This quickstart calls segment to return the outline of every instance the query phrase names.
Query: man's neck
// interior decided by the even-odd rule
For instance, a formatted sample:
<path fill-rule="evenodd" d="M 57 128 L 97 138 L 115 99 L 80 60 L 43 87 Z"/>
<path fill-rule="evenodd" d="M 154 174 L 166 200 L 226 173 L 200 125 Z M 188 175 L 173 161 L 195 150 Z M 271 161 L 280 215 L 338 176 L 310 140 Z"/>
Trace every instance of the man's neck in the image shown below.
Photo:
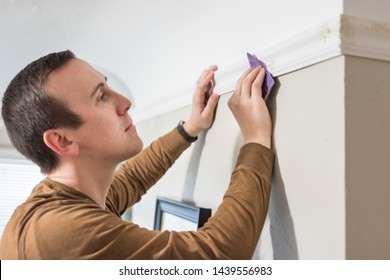
<path fill-rule="evenodd" d="M 72 163 L 63 164 L 55 171 L 48 175 L 48 178 L 73 188 L 83 193 L 88 196 L 96 202 L 101 208 L 105 209 L 105 203 L 107 194 L 110 186 L 113 180 L 114 172 L 116 167 L 98 166 L 95 164 L 89 164 L 87 168 L 83 168 L 76 165 Z"/>

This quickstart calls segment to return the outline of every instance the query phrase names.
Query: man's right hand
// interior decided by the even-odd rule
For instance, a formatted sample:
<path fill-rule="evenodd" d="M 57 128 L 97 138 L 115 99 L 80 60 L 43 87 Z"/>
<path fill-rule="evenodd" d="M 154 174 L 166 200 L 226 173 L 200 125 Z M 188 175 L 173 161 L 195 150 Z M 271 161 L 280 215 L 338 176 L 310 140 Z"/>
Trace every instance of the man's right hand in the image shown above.
<path fill-rule="evenodd" d="M 259 143 L 266 147 L 271 148 L 272 122 L 268 109 L 264 100 L 262 97 L 262 88 L 261 90 L 265 75 L 265 70 L 260 66 L 258 67 L 249 69 L 244 72 L 238 81 L 234 92 L 232 96 L 228 101 L 228 105 L 234 116 L 242 132 L 244 144 L 251 143 Z"/>

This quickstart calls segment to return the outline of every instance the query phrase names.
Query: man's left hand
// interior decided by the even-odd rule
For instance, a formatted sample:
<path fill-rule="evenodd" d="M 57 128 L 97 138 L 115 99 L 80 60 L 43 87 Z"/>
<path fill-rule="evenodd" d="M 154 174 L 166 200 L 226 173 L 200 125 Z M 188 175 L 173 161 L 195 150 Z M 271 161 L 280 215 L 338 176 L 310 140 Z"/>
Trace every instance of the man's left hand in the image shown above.
<path fill-rule="evenodd" d="M 201 132 L 206 129 L 210 128 L 213 122 L 215 109 L 217 105 L 219 98 L 219 94 L 213 93 L 209 96 L 207 96 L 211 87 L 213 86 L 212 82 L 214 78 L 214 73 L 218 70 L 217 66 L 213 65 L 204 71 L 198 79 L 196 88 L 195 92 L 193 96 L 192 111 L 190 116 L 187 122 L 183 126 L 187 133 L 191 136 L 197 136 Z M 207 102 L 204 101 L 208 98 Z"/>

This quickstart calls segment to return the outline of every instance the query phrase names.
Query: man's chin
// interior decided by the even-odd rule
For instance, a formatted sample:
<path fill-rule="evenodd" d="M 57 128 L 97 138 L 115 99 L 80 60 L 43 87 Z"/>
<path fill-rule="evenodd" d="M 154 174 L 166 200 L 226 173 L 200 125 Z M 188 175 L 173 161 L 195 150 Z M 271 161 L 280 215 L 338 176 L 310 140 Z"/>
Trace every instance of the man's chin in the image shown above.
<path fill-rule="evenodd" d="M 135 156 L 141 152 L 143 148 L 143 143 L 140 139 L 139 143 L 135 144 L 133 144 L 131 148 L 124 156 L 123 160 L 126 160 L 131 158 Z"/>

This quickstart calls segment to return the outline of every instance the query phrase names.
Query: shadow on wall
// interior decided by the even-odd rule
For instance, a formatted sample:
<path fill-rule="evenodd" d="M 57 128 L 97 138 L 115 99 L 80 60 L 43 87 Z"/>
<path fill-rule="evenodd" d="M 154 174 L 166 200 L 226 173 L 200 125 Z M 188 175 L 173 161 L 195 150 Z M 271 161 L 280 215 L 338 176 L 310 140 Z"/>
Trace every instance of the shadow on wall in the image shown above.
<path fill-rule="evenodd" d="M 205 130 L 198 135 L 198 140 L 194 143 L 194 147 L 191 155 L 186 174 L 184 183 L 184 187 L 182 197 L 182 202 L 192 205 L 195 205 L 194 200 L 194 195 L 198 174 L 200 161 L 206 141 L 206 137 L 208 130 Z"/>
<path fill-rule="evenodd" d="M 279 260 L 288 260 L 299 259 L 296 239 L 293 220 L 290 212 L 284 184 L 278 160 L 277 148 L 273 138 L 272 143 L 273 150 L 275 153 L 275 158 L 272 183 L 270 202 L 268 215 L 270 222 L 270 230 L 274 259 Z M 275 124 L 277 120 L 277 100 L 276 98 L 280 87 L 280 83 L 278 79 L 275 79 L 275 85 L 272 93 L 267 101 L 267 103 L 275 128 Z"/>
<path fill-rule="evenodd" d="M 198 135 L 198 139 L 195 143 L 189 162 L 184 182 L 184 187 L 182 195 L 182 202 L 192 205 L 195 205 L 194 198 L 195 188 L 197 180 L 200 162 L 203 151 L 206 141 L 206 137 L 209 130 L 212 127 L 215 120 L 218 109 L 218 104 L 214 112 L 213 122 L 210 128 L 205 130 Z"/>

